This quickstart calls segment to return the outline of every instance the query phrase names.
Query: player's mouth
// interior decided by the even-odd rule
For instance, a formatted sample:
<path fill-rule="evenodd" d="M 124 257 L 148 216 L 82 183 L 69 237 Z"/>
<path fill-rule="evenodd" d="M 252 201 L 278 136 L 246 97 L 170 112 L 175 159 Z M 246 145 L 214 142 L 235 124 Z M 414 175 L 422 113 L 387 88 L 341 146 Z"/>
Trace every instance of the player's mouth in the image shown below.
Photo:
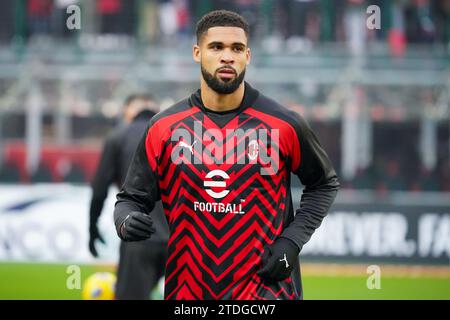
<path fill-rule="evenodd" d="M 224 67 L 224 68 L 219 69 L 217 73 L 220 78 L 224 80 L 228 80 L 234 78 L 236 75 L 236 71 L 233 69 L 228 67 Z"/>

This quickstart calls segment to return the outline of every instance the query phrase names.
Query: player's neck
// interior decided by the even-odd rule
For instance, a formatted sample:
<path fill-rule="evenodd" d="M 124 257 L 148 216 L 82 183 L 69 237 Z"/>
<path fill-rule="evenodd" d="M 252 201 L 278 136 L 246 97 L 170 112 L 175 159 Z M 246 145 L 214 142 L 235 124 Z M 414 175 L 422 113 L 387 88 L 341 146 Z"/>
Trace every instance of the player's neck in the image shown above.
<path fill-rule="evenodd" d="M 235 109 L 239 107 L 243 99 L 245 91 L 245 85 L 243 81 L 237 90 L 230 94 L 220 94 L 210 88 L 202 78 L 201 85 L 201 98 L 204 106 L 209 109 L 215 111 L 226 111 Z"/>

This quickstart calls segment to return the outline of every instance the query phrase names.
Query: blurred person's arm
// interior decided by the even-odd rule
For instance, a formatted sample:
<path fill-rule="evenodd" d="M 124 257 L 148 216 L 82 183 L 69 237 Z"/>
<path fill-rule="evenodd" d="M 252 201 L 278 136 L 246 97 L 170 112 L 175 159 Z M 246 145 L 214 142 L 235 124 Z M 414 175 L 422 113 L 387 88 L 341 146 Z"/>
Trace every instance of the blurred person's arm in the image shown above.
<path fill-rule="evenodd" d="M 117 161 L 118 155 L 116 142 L 113 135 L 109 135 L 106 140 L 102 152 L 97 170 L 91 185 L 92 191 L 92 196 L 90 204 L 89 223 L 89 231 L 90 237 L 89 244 L 89 248 L 94 257 L 98 255 L 93 242 L 97 239 L 104 242 L 98 230 L 97 223 L 103 209 L 104 202 L 107 197 L 109 186 L 114 183 L 115 176 L 117 172 Z"/>
<path fill-rule="evenodd" d="M 142 138 L 138 146 L 121 190 L 117 195 L 117 200 L 114 212 L 114 219 L 118 235 L 122 240 L 129 241 L 133 241 L 142 240 L 150 237 L 155 230 L 153 229 L 150 214 L 154 207 L 156 202 L 160 199 L 158 185 L 156 145 L 159 141 L 156 138 L 152 139 L 151 134 L 151 125 Z"/>

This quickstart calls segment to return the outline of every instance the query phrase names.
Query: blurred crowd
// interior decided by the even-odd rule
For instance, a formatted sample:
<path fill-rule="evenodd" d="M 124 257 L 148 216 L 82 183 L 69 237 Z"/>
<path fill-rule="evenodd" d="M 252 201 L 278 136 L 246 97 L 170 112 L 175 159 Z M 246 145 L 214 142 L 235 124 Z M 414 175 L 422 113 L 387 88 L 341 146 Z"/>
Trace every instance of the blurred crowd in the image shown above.
<path fill-rule="evenodd" d="M 243 15 L 249 22 L 253 36 L 256 41 L 268 38 L 290 41 L 292 47 L 300 47 L 306 43 L 329 42 L 348 42 L 353 50 L 361 50 L 362 43 L 376 40 L 388 42 L 394 49 L 401 52 L 403 47 L 409 43 L 450 43 L 450 0 L 395 0 L 391 1 L 375 0 L 368 1 L 362 0 L 91 0 L 2 0 L 0 39 L 6 42 L 17 36 L 27 39 L 38 34 L 46 34 L 55 37 L 70 37 L 75 35 L 66 28 L 66 8 L 71 4 L 79 5 L 82 11 L 82 32 L 101 34 L 124 34 L 137 38 L 145 44 L 160 41 L 179 41 L 184 38 L 192 39 L 196 21 L 206 12 L 218 8 L 234 10 Z M 372 12 L 368 13 L 367 8 L 371 5 L 377 5 L 380 9 L 380 29 L 374 31 L 366 28 L 366 20 Z"/>
<path fill-rule="evenodd" d="M 113 35 L 132 38 L 146 45 L 161 44 L 171 45 L 185 41 L 191 43 L 194 38 L 195 22 L 206 12 L 219 8 L 237 11 L 250 22 L 253 45 L 266 46 L 276 54 L 281 47 L 295 53 L 317 44 L 345 44 L 353 54 L 363 54 L 367 43 L 385 43 L 394 55 L 403 55 L 408 47 L 422 44 L 426 48 L 436 45 L 450 46 L 450 1 L 446 0 L 227 0 L 3 0 L 0 15 L 0 46 L 6 46 L 10 43 L 26 43 L 40 37 L 70 41 L 86 35 Z M 96 167 L 102 139 L 116 125 L 118 116 L 112 98 L 118 85 L 116 80 L 107 78 L 71 86 L 72 100 L 69 107 L 70 141 L 65 145 L 54 146 L 60 98 L 58 80 L 42 80 L 40 85 L 46 97 L 43 107 L 41 161 L 37 168 L 30 170 L 26 157 L 26 100 L 16 101 L 17 105 L 0 114 L 0 149 L 4 155 L 0 173 L 0 183 L 58 182 L 89 183 Z M 342 179 L 343 188 L 352 189 L 372 189 L 382 193 L 387 190 L 420 191 L 450 191 L 449 126 L 441 118 L 437 124 L 437 160 L 432 169 L 423 165 L 419 146 L 420 134 L 420 116 L 414 115 L 391 119 L 379 119 L 378 110 L 387 110 L 393 114 L 399 105 L 402 109 L 399 114 L 420 110 L 425 103 L 416 95 L 421 90 L 413 86 L 384 88 L 375 85 L 371 90 L 384 98 L 367 102 L 373 113 L 373 141 L 371 162 L 360 168 L 352 179 Z M 342 161 L 342 115 L 324 116 L 331 89 L 326 86 L 315 85 L 302 87 L 295 83 L 271 84 L 263 90 L 305 116 L 311 124 L 330 156 L 340 176 Z M 167 106 L 184 96 L 186 92 L 197 89 L 197 83 L 152 82 L 151 91 Z M 77 4 L 81 9 L 81 30 L 77 33 L 66 28 L 66 7 Z M 367 9 L 371 4 L 380 7 L 381 29 L 370 30 L 366 27 Z M 8 78 L 0 80 L 0 93 L 6 92 L 6 88 L 13 87 Z"/>
<path fill-rule="evenodd" d="M 348 180 L 344 178 L 341 169 L 342 154 L 341 141 L 341 126 L 340 122 L 325 123 L 318 121 L 311 121 L 310 123 L 333 162 L 340 178 L 343 189 L 352 190 L 373 190 L 380 194 L 384 194 L 388 191 L 428 192 L 433 191 L 450 192 L 450 164 L 449 151 L 450 131 L 447 123 L 443 123 L 438 126 L 437 137 L 438 153 L 435 168 L 428 168 L 422 163 L 417 142 L 419 138 L 420 126 L 419 122 L 408 122 L 404 123 L 392 122 L 376 122 L 373 126 L 373 158 L 367 166 L 358 168 L 356 175 Z M 291 179 L 294 185 L 300 188 L 300 184 L 296 179 Z"/>
<path fill-rule="evenodd" d="M 372 161 L 365 168 L 359 168 L 355 176 L 350 179 L 344 179 L 341 171 L 342 151 L 341 139 L 342 127 L 340 121 L 331 121 L 327 122 L 309 119 L 309 122 L 331 159 L 340 177 L 343 189 L 374 190 L 381 194 L 391 190 L 416 192 L 421 191 L 437 191 L 450 192 L 450 163 L 449 152 L 450 131 L 447 123 L 439 123 L 437 130 L 437 162 L 434 168 L 430 169 L 423 164 L 420 158 L 420 151 L 418 145 L 420 126 L 419 122 L 374 122 L 373 127 Z M 5 147 L 4 154 L 4 164 L 0 171 L 0 183 L 21 183 L 64 182 L 85 184 L 90 182 L 96 167 L 100 151 L 99 145 L 76 143 L 64 146 L 59 146 L 52 144 L 42 146 L 41 153 L 41 162 L 38 168 L 31 174 L 26 171 L 26 144 L 22 141 L 11 139 Z M 105 119 L 78 118 L 73 120 L 75 137 L 86 134 L 85 128 L 102 128 L 104 135 L 119 123 Z M 300 187 L 300 182 L 296 178 L 292 180 L 293 186 Z M 19 119 L 8 119 L 14 121 L 11 125 L 21 123 Z"/>

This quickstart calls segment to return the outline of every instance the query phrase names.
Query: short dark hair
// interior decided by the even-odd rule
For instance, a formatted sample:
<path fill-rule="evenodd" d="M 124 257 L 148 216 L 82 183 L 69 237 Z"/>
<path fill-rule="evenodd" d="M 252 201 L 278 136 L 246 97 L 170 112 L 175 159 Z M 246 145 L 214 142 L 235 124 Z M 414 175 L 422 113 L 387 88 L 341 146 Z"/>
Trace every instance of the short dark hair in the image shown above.
<path fill-rule="evenodd" d="M 198 22 L 196 28 L 197 44 L 203 35 L 209 28 L 216 27 L 235 27 L 242 28 L 248 39 L 250 29 L 248 24 L 246 20 L 240 15 L 234 12 L 225 10 L 216 10 L 208 13 L 201 18 Z"/>

